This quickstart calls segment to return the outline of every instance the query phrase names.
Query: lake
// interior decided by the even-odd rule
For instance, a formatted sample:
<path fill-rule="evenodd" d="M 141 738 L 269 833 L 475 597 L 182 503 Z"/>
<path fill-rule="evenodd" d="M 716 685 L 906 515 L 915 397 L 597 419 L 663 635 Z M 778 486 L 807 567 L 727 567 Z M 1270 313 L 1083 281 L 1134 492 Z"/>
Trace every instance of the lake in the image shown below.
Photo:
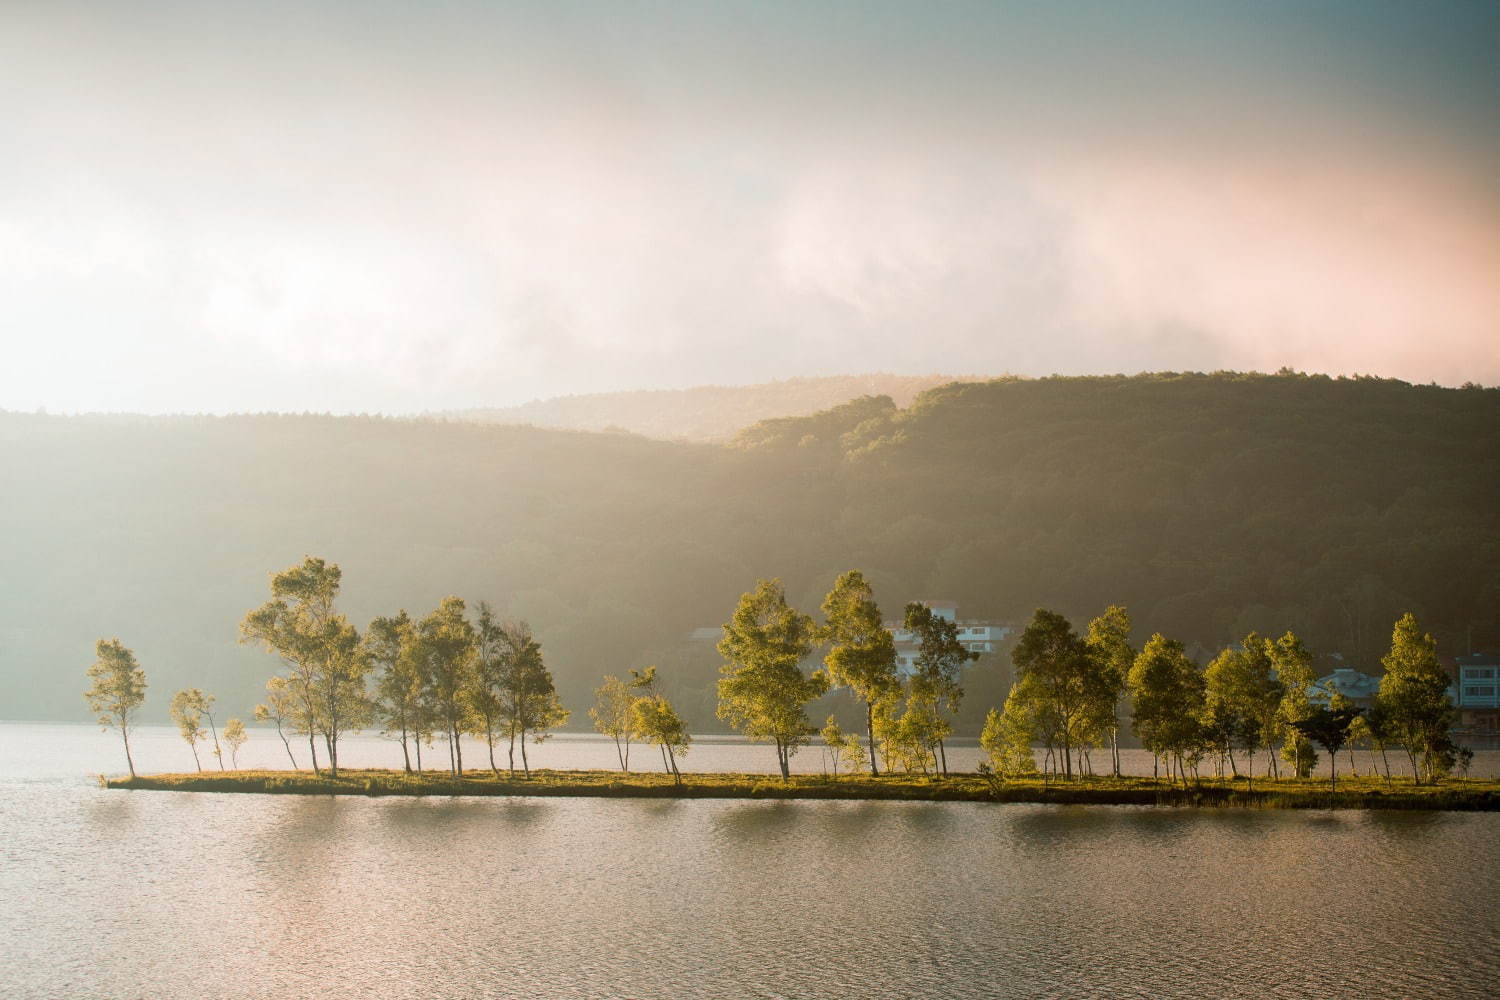
<path fill-rule="evenodd" d="M 103 791 L 91 776 L 121 770 L 118 738 L 89 726 L 0 724 L 0 996 L 11 997 L 830 997 L 1236 996 L 1387 997 L 1494 995 L 1500 976 L 1500 814 L 1254 811 L 976 804 L 440 798 L 379 799 Z M 135 745 L 141 771 L 191 769 L 186 747 L 165 727 L 145 727 Z M 613 745 L 576 736 L 537 749 L 532 763 L 550 767 L 613 759 Z M 758 761 L 775 766 L 768 748 L 705 740 L 687 760 Z M 390 765 L 400 752 L 374 736 L 351 741 L 345 763 Z M 271 763 L 281 744 L 257 729 L 241 764 Z M 796 758 L 815 771 L 817 752 Z"/>

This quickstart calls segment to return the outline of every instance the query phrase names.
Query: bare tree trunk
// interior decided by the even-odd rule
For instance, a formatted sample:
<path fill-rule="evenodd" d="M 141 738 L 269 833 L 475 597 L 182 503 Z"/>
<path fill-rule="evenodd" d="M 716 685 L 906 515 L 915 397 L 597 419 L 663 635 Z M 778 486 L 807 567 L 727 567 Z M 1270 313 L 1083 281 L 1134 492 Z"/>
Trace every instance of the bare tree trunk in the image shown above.
<path fill-rule="evenodd" d="M 1065 773 L 1065 779 L 1071 782 L 1073 775 L 1070 735 L 1065 728 L 1063 734 L 1063 754 Z"/>
<path fill-rule="evenodd" d="M 946 762 L 945 743 L 941 739 L 938 743 L 938 747 L 941 760 L 941 772 L 944 777 L 948 777 L 948 770 Z"/>
<path fill-rule="evenodd" d="M 879 773 L 876 758 L 876 748 L 873 733 L 873 702 L 867 702 L 867 738 L 869 750 L 871 772 L 872 776 L 878 777 Z"/>
<path fill-rule="evenodd" d="M 511 723 L 509 733 L 508 768 L 510 775 L 514 776 L 515 737 L 516 736 L 514 723 Z"/>
<path fill-rule="evenodd" d="M 521 747 L 525 777 L 530 778 L 529 767 L 529 762 L 526 749 L 525 736 L 526 731 L 524 727 L 521 732 Z"/>
<path fill-rule="evenodd" d="M 422 746 L 421 735 L 417 734 L 415 738 L 416 762 L 416 770 L 419 775 L 423 773 L 422 754 Z"/>
<path fill-rule="evenodd" d="M 320 773 L 316 753 L 316 744 L 314 734 L 310 729 L 308 735 L 309 745 L 312 762 L 312 767 L 316 776 Z"/>
<path fill-rule="evenodd" d="M 204 713 L 210 724 L 211 732 L 215 749 L 214 753 L 221 767 L 221 772 L 226 770 L 223 763 L 222 752 L 217 736 L 216 729 L 212 715 L 208 713 Z"/>
<path fill-rule="evenodd" d="M 1233 749 L 1231 745 L 1228 749 L 1228 757 L 1232 773 L 1236 779 L 1238 776 L 1237 765 L 1233 753 Z"/>
<path fill-rule="evenodd" d="M 198 772 L 202 773 L 201 763 L 197 754 L 195 742 L 189 743 L 194 757 L 196 767 Z"/>
<path fill-rule="evenodd" d="M 411 762 L 408 747 L 408 736 L 404 723 L 401 730 L 400 742 L 403 753 L 403 760 L 405 773 L 410 774 L 412 770 Z"/>
<path fill-rule="evenodd" d="M 279 716 L 276 720 L 276 727 L 279 737 L 283 743 L 292 765 L 292 769 L 295 771 L 299 769 L 292 751 L 291 751 L 289 742 L 286 737 L 283 730 Z"/>
<path fill-rule="evenodd" d="M 498 778 L 499 772 L 494 757 L 494 736 L 493 725 L 487 722 L 486 729 L 486 738 L 488 750 L 488 758 L 494 775 Z"/>
<path fill-rule="evenodd" d="M 461 733 L 455 724 L 453 738 L 453 743 L 455 751 L 456 771 L 456 776 L 461 779 L 463 776 L 463 766 L 461 740 Z"/>
<path fill-rule="evenodd" d="M 129 773 L 132 778 L 136 777 L 128 737 L 128 726 L 122 717 L 120 724 L 120 728 L 122 735 Z"/>
<path fill-rule="evenodd" d="M 1119 747 L 1118 734 L 1118 726 L 1110 728 L 1113 771 L 1113 776 L 1117 778 L 1121 777 L 1121 771 Z"/>

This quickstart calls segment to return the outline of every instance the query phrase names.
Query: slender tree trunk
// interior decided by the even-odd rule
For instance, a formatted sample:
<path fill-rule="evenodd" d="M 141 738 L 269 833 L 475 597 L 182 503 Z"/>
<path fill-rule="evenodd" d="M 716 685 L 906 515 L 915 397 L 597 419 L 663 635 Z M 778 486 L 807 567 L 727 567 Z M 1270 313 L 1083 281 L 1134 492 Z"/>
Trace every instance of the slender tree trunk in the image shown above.
<path fill-rule="evenodd" d="M 422 744 L 421 733 L 415 736 L 416 770 L 419 775 L 423 773 L 422 752 Z"/>
<path fill-rule="evenodd" d="M 211 732 L 215 749 L 215 756 L 220 764 L 221 772 L 226 770 L 222 757 L 222 750 L 219 743 L 213 718 L 211 714 L 206 715 L 210 724 Z"/>
<path fill-rule="evenodd" d="M 1390 767 L 1385 745 L 1383 743 L 1379 746 L 1384 766 L 1386 782 L 1389 790 L 1393 788 L 1393 785 L 1390 772 Z"/>
<path fill-rule="evenodd" d="M 1254 752 L 1253 748 L 1247 748 L 1247 754 L 1248 758 L 1247 763 L 1247 791 L 1253 791 L 1253 766 Z"/>
<path fill-rule="evenodd" d="M 623 768 L 625 773 L 629 773 L 629 761 L 631 746 L 631 741 L 628 734 L 624 741 L 624 755 Z"/>
<path fill-rule="evenodd" d="M 1337 751 L 1331 751 L 1330 756 L 1331 786 L 1331 791 L 1336 791 L 1337 783 L 1336 766 L 1337 768 Z"/>
<path fill-rule="evenodd" d="M 671 762 L 671 768 L 674 779 L 674 784 L 680 787 L 682 784 L 682 778 L 675 759 L 675 753 L 669 753 L 669 759 Z"/>
<path fill-rule="evenodd" d="M 408 747 L 408 737 L 406 728 L 403 723 L 401 730 L 400 742 L 403 753 L 403 761 L 405 773 L 410 774 L 412 770 L 411 762 Z"/>
<path fill-rule="evenodd" d="M 941 772 L 945 779 L 948 775 L 948 770 L 946 762 L 945 745 L 944 741 L 940 740 L 938 744 L 939 753 L 941 761 Z"/>
<path fill-rule="evenodd" d="M 514 776 L 515 735 L 515 728 L 514 723 L 511 723 L 509 730 L 508 769 L 511 776 Z"/>
<path fill-rule="evenodd" d="M 310 753 L 312 760 L 312 767 L 316 776 L 320 774 L 316 753 L 316 749 L 315 734 L 309 729 L 308 736 Z"/>
<path fill-rule="evenodd" d="M 494 737 L 493 726 L 487 722 L 486 735 L 489 761 L 494 775 L 498 777 L 499 773 L 494 756 Z"/>
<path fill-rule="evenodd" d="M 283 730 L 280 718 L 276 718 L 276 726 L 279 737 L 283 743 L 292 765 L 292 769 L 295 771 L 299 769 L 295 761 L 294 755 L 290 748 L 290 745 Z"/>
<path fill-rule="evenodd" d="M 878 777 L 879 773 L 876 758 L 876 748 L 873 733 L 873 702 L 867 702 L 867 737 L 870 759 L 871 776 Z"/>
<path fill-rule="evenodd" d="M 526 731 L 524 726 L 521 732 L 521 746 L 523 765 L 525 776 L 529 779 L 530 775 L 529 770 L 529 761 L 527 755 L 525 736 Z"/>
<path fill-rule="evenodd" d="M 455 750 L 456 776 L 461 779 L 463 776 L 463 762 L 462 758 L 461 733 L 455 723 L 453 738 L 453 745 Z"/>
<path fill-rule="evenodd" d="M 132 778 L 136 776 L 133 764 L 133 760 L 130 748 L 128 734 L 128 725 L 122 717 L 120 724 L 120 728 L 122 735 L 129 773 Z"/>
<path fill-rule="evenodd" d="M 1070 735 L 1064 728 L 1063 737 L 1063 753 L 1065 773 L 1065 780 L 1071 781 L 1073 774 Z"/>
<path fill-rule="evenodd" d="M 617 758 L 623 773 L 625 770 L 625 763 L 623 751 L 620 738 L 617 736 L 613 737 L 617 751 Z"/>
<path fill-rule="evenodd" d="M 193 754 L 197 770 L 200 774 L 202 772 L 201 763 L 197 754 L 195 742 L 189 744 Z"/>
<path fill-rule="evenodd" d="M 1118 735 L 1118 725 L 1110 729 L 1113 772 L 1113 776 L 1117 778 L 1121 777 L 1121 768 Z"/>
<path fill-rule="evenodd" d="M 1232 774 L 1236 779 L 1238 776 L 1237 765 L 1233 753 L 1233 749 L 1231 745 L 1228 749 L 1228 757 Z"/>

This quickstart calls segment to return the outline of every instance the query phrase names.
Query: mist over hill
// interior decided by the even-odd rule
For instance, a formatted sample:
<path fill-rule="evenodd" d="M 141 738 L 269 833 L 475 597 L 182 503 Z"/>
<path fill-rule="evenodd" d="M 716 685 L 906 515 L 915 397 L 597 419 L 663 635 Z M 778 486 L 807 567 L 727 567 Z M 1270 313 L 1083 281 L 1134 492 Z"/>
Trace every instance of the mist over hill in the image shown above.
<path fill-rule="evenodd" d="M 1130 607 L 1139 642 L 1156 630 L 1211 649 L 1249 631 L 1299 630 L 1312 647 L 1374 672 L 1397 613 L 1413 609 L 1449 655 L 1500 643 L 1500 391 L 1299 375 L 1172 374 L 1129 377 L 1017 379 L 933 387 L 903 409 L 887 396 L 867 396 L 818 414 L 760 422 L 726 444 L 667 442 L 632 436 L 446 421 L 327 416 L 79 417 L 0 413 L 0 564 L 0 718 L 86 719 L 81 693 L 95 638 L 117 635 L 137 652 L 148 677 L 147 719 L 163 719 L 172 690 L 194 684 L 218 695 L 224 715 L 246 713 L 277 663 L 235 641 L 240 617 L 268 597 L 268 575 L 314 553 L 344 567 L 343 608 L 357 625 L 402 607 L 422 615 L 450 592 L 532 622 L 577 724 L 601 675 L 658 662 L 691 727 L 712 730 L 717 657 L 710 643 L 686 641 L 691 629 L 721 624 L 757 577 L 782 576 L 794 604 L 813 612 L 839 571 L 862 568 L 889 616 L 913 598 L 954 599 L 962 615 L 1022 621 L 1040 604 L 1083 619 L 1116 602 Z M 985 658 L 973 669 L 968 727 L 1004 688 L 1003 658 Z"/>
<path fill-rule="evenodd" d="M 766 419 L 811 414 L 865 395 L 887 395 L 899 406 L 906 406 L 923 390 L 960 380 L 954 375 L 911 376 L 876 374 L 853 376 L 801 377 L 747 386 L 705 386 L 676 390 L 647 390 L 575 395 L 536 400 L 513 407 L 450 411 L 439 416 L 501 424 L 526 424 L 546 428 L 584 430 L 621 430 L 666 440 L 724 441 L 752 424 Z"/>

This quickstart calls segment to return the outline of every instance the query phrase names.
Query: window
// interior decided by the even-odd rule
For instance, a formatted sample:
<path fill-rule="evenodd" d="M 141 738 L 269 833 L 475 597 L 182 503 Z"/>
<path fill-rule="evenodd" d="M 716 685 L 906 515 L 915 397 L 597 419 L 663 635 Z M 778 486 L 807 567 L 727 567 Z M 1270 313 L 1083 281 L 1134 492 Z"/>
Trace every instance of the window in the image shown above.
<path fill-rule="evenodd" d="M 1466 679 L 1471 680 L 1490 680 L 1494 678 L 1494 668 L 1467 668 L 1465 672 Z"/>
<path fill-rule="evenodd" d="M 1469 686 L 1464 689 L 1465 697 L 1484 698 L 1491 698 L 1495 696 L 1495 686 Z"/>

